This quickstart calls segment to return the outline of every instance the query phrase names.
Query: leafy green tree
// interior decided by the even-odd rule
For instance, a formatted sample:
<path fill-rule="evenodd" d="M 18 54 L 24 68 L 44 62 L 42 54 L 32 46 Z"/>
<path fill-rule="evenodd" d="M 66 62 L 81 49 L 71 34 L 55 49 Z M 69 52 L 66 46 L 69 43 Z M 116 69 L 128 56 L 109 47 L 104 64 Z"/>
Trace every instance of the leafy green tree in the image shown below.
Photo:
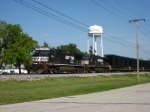
<path fill-rule="evenodd" d="M 26 66 L 29 66 L 29 62 L 31 59 L 31 54 L 34 50 L 35 47 L 38 47 L 38 42 L 32 39 L 32 37 L 30 37 L 27 33 L 23 33 L 23 32 L 20 25 L 17 25 L 7 24 L 0 33 L 0 36 L 3 42 L 2 41 L 3 45 L 2 47 L 3 49 L 4 55 L 3 60 L 5 64 L 12 64 L 17 67 L 19 68 L 19 73 L 21 73 L 21 65 L 23 65 L 28 68 L 29 71 L 29 67 Z"/>
<path fill-rule="evenodd" d="M 0 31 L 4 30 L 3 29 L 3 27 L 4 29 L 7 23 L 4 21 L 0 20 Z"/>
<path fill-rule="evenodd" d="M 76 44 L 71 43 L 68 45 L 62 45 L 57 47 L 57 49 L 65 51 L 69 51 L 70 52 L 79 54 L 83 54 L 83 52 L 82 52 L 77 48 Z"/>
<path fill-rule="evenodd" d="M 92 46 L 90 46 L 89 53 L 90 54 L 92 55 L 93 53 Z"/>
<path fill-rule="evenodd" d="M 145 60 L 142 58 L 138 59 L 141 60 Z"/>
<path fill-rule="evenodd" d="M 46 41 L 45 43 L 44 41 L 43 46 L 40 47 L 45 47 L 50 48 L 50 46 Z"/>
<path fill-rule="evenodd" d="M 90 45 L 89 54 L 92 55 L 93 55 L 93 47 L 91 46 Z M 94 52 L 96 52 L 96 50 L 94 50 Z M 95 54 L 95 53 L 94 53 L 94 54 Z"/>
<path fill-rule="evenodd" d="M 3 62 L 2 57 L 3 59 L 3 49 L 2 51 L 3 48 L 2 39 L 0 34 L 0 68 L 2 67 Z M 5 27 L 6 26 L 6 22 L 5 21 L 1 21 L 0 19 L 0 33 L 1 35 L 1 33 Z"/>

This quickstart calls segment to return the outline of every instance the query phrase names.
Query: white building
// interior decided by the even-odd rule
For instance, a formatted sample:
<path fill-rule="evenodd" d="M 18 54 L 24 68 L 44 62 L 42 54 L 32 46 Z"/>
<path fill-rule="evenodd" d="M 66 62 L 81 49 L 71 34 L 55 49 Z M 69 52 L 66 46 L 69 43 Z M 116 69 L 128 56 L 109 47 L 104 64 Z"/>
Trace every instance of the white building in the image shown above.
<path fill-rule="evenodd" d="M 0 70 L 0 74 L 8 74 L 6 73 L 11 74 L 19 74 L 19 68 L 15 68 L 17 67 L 10 65 L 6 65 L 8 66 L 2 66 Z M 28 73 L 27 70 L 26 71 L 23 65 L 21 65 L 21 73 Z"/>

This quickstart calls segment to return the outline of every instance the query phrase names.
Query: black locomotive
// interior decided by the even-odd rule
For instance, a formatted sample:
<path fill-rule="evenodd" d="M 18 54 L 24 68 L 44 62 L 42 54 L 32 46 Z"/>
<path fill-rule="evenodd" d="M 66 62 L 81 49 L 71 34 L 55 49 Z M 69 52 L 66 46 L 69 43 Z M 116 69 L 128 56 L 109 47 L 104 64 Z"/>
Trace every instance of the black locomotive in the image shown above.
<path fill-rule="evenodd" d="M 98 56 L 93 55 L 81 54 L 76 54 L 56 49 L 52 49 L 48 52 L 46 53 L 42 52 L 33 54 L 32 59 L 33 59 L 32 72 L 35 73 L 57 73 L 61 72 L 82 73 L 90 73 L 94 71 L 95 72 L 101 72 L 108 71 L 109 64 L 108 63 L 108 59 Z"/>
<path fill-rule="evenodd" d="M 61 50 L 55 49 L 42 49 L 40 50 L 36 50 L 35 55 L 34 53 L 32 57 L 33 61 L 32 68 L 32 73 L 60 73 L 64 72 L 71 73 L 85 73 L 100 72 L 104 72 L 121 71 L 119 72 L 128 71 L 136 71 L 137 69 L 137 60 L 132 58 L 125 57 L 114 55 L 105 55 L 105 57 L 101 57 L 96 55 L 82 54 L 78 54 L 67 52 Z M 139 60 L 139 65 L 140 71 L 150 71 L 150 61 Z"/>

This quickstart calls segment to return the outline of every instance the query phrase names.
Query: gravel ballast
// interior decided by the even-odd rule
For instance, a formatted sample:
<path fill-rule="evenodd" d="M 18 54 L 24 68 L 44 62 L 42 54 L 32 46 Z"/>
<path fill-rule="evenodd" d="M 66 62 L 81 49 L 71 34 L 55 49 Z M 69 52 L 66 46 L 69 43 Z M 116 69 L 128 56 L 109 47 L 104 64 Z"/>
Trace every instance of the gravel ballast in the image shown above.
<path fill-rule="evenodd" d="M 117 74 L 117 75 L 128 74 L 136 74 L 136 72 L 129 72 L 131 73 L 127 72 L 125 73 L 89 73 L 75 74 L 1 74 L 0 77 L 0 81 L 10 80 L 14 80 L 12 79 L 17 80 L 37 80 L 46 78 L 51 77 L 75 77 L 73 76 L 84 77 L 95 76 L 102 75 L 107 76 Z M 149 74 L 149 72 L 142 72 L 139 74 L 147 74 L 145 73 Z"/>

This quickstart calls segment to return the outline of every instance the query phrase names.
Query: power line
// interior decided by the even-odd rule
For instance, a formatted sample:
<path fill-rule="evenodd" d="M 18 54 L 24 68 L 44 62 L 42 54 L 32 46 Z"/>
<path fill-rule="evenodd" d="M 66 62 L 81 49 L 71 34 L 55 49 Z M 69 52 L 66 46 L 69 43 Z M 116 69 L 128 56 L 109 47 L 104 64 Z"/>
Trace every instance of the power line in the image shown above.
<path fill-rule="evenodd" d="M 104 39 L 109 40 L 115 43 L 125 46 L 136 48 L 135 46 L 127 43 L 125 43 L 121 41 L 112 39 L 113 38 L 108 37 L 104 37 Z"/>
<path fill-rule="evenodd" d="M 126 19 L 122 17 L 111 11 L 107 9 L 98 3 L 93 0 L 91 0 L 93 3 L 104 9 L 114 15 L 122 19 L 125 19 L 126 21 Z"/>
<path fill-rule="evenodd" d="M 89 27 L 89 26 L 85 24 L 74 19 L 62 13 L 51 8 L 35 0 L 32 0 L 35 2 L 53 11 L 61 15 L 74 21 L 83 25 L 87 27 Z"/>
<path fill-rule="evenodd" d="M 145 22 L 148 26 L 150 29 L 150 25 L 145 21 Z"/>
<path fill-rule="evenodd" d="M 20 4 L 25 6 L 33 10 L 45 15 L 54 19 L 68 25 L 80 30 L 81 30 L 85 32 L 89 31 L 87 29 L 74 24 L 68 21 L 61 18 L 50 13 L 43 10 L 28 3 L 22 0 L 19 0 L 23 2 L 20 2 L 16 0 L 13 1 L 20 3 L 18 4 Z M 110 35 L 108 34 L 105 35 L 109 35 L 109 36 L 118 39 L 116 40 L 115 40 L 111 38 L 106 39 L 115 43 L 118 43 L 122 45 L 133 47 L 135 47 L 134 44 L 134 43 L 129 42 L 122 39 L 120 39 L 116 37 Z M 84 26 L 89 26 L 85 24 L 84 24 Z M 64 15 L 67 17 L 70 17 L 68 16 Z M 73 20 L 76 20 L 74 19 L 70 18 Z M 78 23 L 82 23 L 80 22 L 78 21 Z M 36 0 L 32 0 L 34 1 Z"/>
<path fill-rule="evenodd" d="M 118 15 L 104 7 L 98 3 L 93 0 L 91 0 L 91 1 L 100 7 L 111 13 L 116 16 L 126 21 L 128 20 Z M 125 15 L 129 17 L 132 17 L 120 11 L 109 4 L 102 0 L 101 1 L 103 2 L 114 9 Z M 131 12 L 132 13 L 134 12 L 132 12 L 121 4 L 120 2 L 116 1 L 118 3 L 127 10 Z M 135 14 L 134 13 L 134 15 L 135 15 Z"/>
<path fill-rule="evenodd" d="M 87 32 L 87 29 L 83 28 L 70 22 L 60 18 L 50 13 L 45 11 L 28 3 L 24 1 L 20 0 L 20 1 L 22 1 L 22 2 L 20 2 L 16 0 L 14 0 L 16 2 L 31 9 L 40 13 L 43 14 L 49 17 L 50 17 L 60 22 L 61 22 L 68 25 L 80 30 L 85 31 Z M 24 2 L 24 3 L 23 3 Z"/>
<path fill-rule="evenodd" d="M 76 21 L 76 22 L 81 24 L 85 26 L 89 26 L 87 25 L 86 25 L 68 16 L 66 16 L 66 15 L 59 12 L 41 3 L 36 1 L 37 0 L 32 0 L 35 2 L 53 11 L 66 17 L 74 21 Z M 129 17 L 132 17 L 118 10 L 105 2 L 106 4 L 110 6 L 121 13 Z M 105 1 L 101 0 L 102 1 L 104 2 Z M 126 42 L 127 42 L 127 41 L 126 40 Z"/>
<path fill-rule="evenodd" d="M 103 0 L 100 0 L 103 2 L 117 11 L 124 15 L 128 17 L 132 18 L 134 18 L 125 13 L 121 11 L 109 4 Z"/>
<path fill-rule="evenodd" d="M 85 25 L 85 24 L 78 21 L 64 14 L 62 14 L 62 13 L 55 10 L 39 2 L 35 0 L 32 0 L 35 2 L 53 11 L 64 16 L 65 17 L 66 17 L 72 20 L 77 22 L 78 23 L 82 24 L 82 25 L 86 26 L 90 27 L 87 25 Z M 122 13 L 123 13 L 123 14 L 128 16 L 128 15 L 120 11 L 113 7 L 113 8 Z M 110 6 L 110 5 L 105 2 L 105 3 Z M 104 2 L 105 1 L 101 0 L 102 1 Z M 111 7 L 112 7 L 112 6 L 111 5 Z M 127 41 L 126 40 L 126 42 L 127 42 Z"/>
<path fill-rule="evenodd" d="M 147 54 L 150 55 L 150 52 L 142 47 L 142 46 L 139 45 L 139 47 L 141 50 L 142 51 Z"/>
<path fill-rule="evenodd" d="M 149 36 L 144 33 L 143 30 L 140 29 L 140 32 L 145 35 L 148 39 L 150 42 L 150 40 Z"/>
<path fill-rule="evenodd" d="M 89 25 L 86 25 L 74 19 L 69 17 L 70 16 L 66 16 L 66 15 L 59 12 L 41 3 L 36 1 L 37 0 L 32 0 L 39 4 L 49 9 L 62 15 L 70 19 L 82 24 L 82 25 L 87 26 Z M 127 42 L 129 41 L 121 40 L 125 42 L 126 42 L 126 43 L 134 44 L 136 43 Z M 128 16 L 130 15 L 128 15 L 124 13 L 123 14 Z M 105 1 L 101 0 L 102 1 L 104 2 Z M 119 11 L 119 12 L 123 13 L 120 11 Z M 109 3 L 108 5 L 110 6 Z M 117 10 L 116 7 L 115 9 Z M 105 2 L 105 3 L 106 3 L 107 2 Z M 131 17 L 132 16 L 130 16 L 130 17 Z M 110 35 L 109 34 L 109 36 L 110 36 Z M 111 37 L 112 37 L 112 36 L 111 35 Z M 119 38 L 118 37 L 118 39 L 119 39 Z M 130 44 L 128 44 L 128 45 L 129 45 Z"/>
<path fill-rule="evenodd" d="M 109 4 L 103 0 L 100 0 L 103 2 L 114 9 L 122 14 L 128 16 L 126 17 L 134 18 L 125 13 L 121 11 Z M 135 14 L 128 9 L 119 2 L 116 0 L 115 0 L 116 2 L 130 12 L 136 16 L 139 17 L 139 16 Z M 144 29 L 148 31 L 150 34 L 150 32 L 144 25 L 140 23 Z M 148 23 L 146 24 L 150 27 L 148 24 Z"/>
<path fill-rule="evenodd" d="M 141 18 L 141 17 L 134 13 L 123 5 L 119 2 L 120 1 L 114 0 L 125 9 L 134 15 L 139 18 Z M 145 22 L 150 29 L 150 26 L 145 20 Z M 150 31 L 146 29 L 148 28 L 145 28 L 142 24 L 141 22 L 140 24 L 149 32 Z"/>
<path fill-rule="evenodd" d="M 104 33 L 106 35 L 110 37 L 104 37 L 104 39 L 112 41 L 112 42 L 126 46 L 136 48 L 136 43 L 130 42 L 119 38 L 108 34 Z M 150 55 L 150 52 L 148 50 L 144 49 L 144 46 L 143 48 L 140 44 L 139 47 L 141 50 L 142 51 L 147 54 Z M 115 39 L 112 39 L 113 37 Z M 112 38 L 110 38 L 111 36 Z"/>
<path fill-rule="evenodd" d="M 125 9 L 134 15 L 138 17 L 139 17 L 139 16 L 131 11 L 119 2 L 116 0 L 115 1 Z"/>
<path fill-rule="evenodd" d="M 129 17 L 134 18 L 122 12 L 116 8 L 109 4 L 103 0 L 100 0 L 103 2 L 114 9 L 122 14 L 123 14 Z M 115 0 L 116 2 L 127 10 L 133 14 L 133 12 L 132 12 L 124 6 L 119 2 L 116 0 Z M 148 31 L 150 34 L 150 32 L 145 26 L 140 23 L 144 29 Z M 148 37 L 142 30 L 141 32 L 147 37 Z M 135 14 L 134 14 L 134 15 L 138 16 Z M 140 28 L 140 30 L 141 30 L 141 29 Z"/>
<path fill-rule="evenodd" d="M 109 12 L 120 18 L 120 17 L 121 16 L 117 15 L 111 11 L 105 8 L 104 7 L 93 0 L 91 0 L 91 1 L 99 6 Z M 114 9 L 123 14 L 129 17 L 132 17 L 120 11 L 109 4 L 103 0 L 100 0 L 103 2 Z M 115 1 L 127 10 L 131 13 L 137 16 L 136 14 L 135 14 L 124 6 L 122 4 L 116 0 Z M 141 30 L 140 28 L 140 31 L 147 37 L 148 37 L 149 40 L 149 37 L 142 31 Z M 127 20 L 126 19 L 121 17 L 121 19 Z M 142 26 L 148 31 L 143 25 Z"/>
<path fill-rule="evenodd" d="M 142 27 L 146 30 L 148 30 L 146 31 L 150 33 L 150 31 L 142 24 L 141 23 L 139 24 L 143 26 Z"/>
<path fill-rule="evenodd" d="M 121 41 L 132 45 L 136 45 L 137 44 L 124 40 L 119 38 L 105 33 L 104 34 L 116 39 Z"/>

